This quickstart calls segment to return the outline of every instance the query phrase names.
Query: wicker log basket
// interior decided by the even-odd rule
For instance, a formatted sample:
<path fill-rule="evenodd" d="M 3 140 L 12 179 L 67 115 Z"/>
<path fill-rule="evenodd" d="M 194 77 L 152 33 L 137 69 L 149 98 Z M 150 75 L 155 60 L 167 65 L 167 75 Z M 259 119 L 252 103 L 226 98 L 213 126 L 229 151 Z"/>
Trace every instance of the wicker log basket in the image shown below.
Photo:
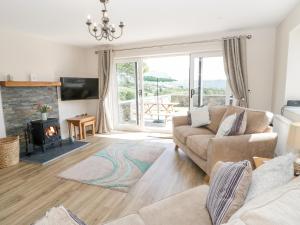
<path fill-rule="evenodd" d="M 19 137 L 17 136 L 12 137 L 0 138 L 0 169 L 8 167 L 19 163 L 20 146 L 19 145 Z"/>

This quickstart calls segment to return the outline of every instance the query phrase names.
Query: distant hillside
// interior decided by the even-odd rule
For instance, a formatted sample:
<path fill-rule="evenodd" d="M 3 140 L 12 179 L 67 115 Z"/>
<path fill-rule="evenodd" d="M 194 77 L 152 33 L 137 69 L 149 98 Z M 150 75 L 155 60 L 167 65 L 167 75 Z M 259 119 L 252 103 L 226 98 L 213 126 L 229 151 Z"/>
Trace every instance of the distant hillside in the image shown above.
<path fill-rule="evenodd" d="M 207 88 L 212 88 L 225 89 L 226 87 L 226 80 L 204 80 L 204 87 Z"/>

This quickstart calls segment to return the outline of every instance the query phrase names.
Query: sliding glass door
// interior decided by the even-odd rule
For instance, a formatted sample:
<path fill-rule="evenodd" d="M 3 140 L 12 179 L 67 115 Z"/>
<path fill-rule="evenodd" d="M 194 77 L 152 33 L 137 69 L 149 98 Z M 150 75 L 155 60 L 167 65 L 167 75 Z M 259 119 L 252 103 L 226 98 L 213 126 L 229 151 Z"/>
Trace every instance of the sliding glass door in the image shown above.
<path fill-rule="evenodd" d="M 116 80 L 116 86 L 113 92 L 116 92 L 117 102 L 117 116 L 118 126 L 124 126 L 122 127 L 137 129 L 140 125 L 141 120 L 140 115 L 141 102 L 142 98 L 140 98 L 141 94 L 141 88 L 140 77 L 138 76 L 139 72 L 139 60 L 123 60 L 115 64 Z"/>
<path fill-rule="evenodd" d="M 204 105 L 224 105 L 228 103 L 230 94 L 230 90 L 227 84 L 227 80 L 226 75 L 224 69 L 224 65 L 223 58 L 221 53 L 207 53 L 203 54 L 195 54 L 191 55 L 191 59 L 190 63 L 191 67 L 190 74 L 190 104 L 191 108 L 200 107 Z"/>
<path fill-rule="evenodd" d="M 172 130 L 172 116 L 186 115 L 189 108 L 189 55 L 176 55 L 174 56 L 162 56 L 146 58 L 143 59 L 143 68 L 144 108 L 143 114 L 144 118 L 144 127 L 153 130 Z"/>
<path fill-rule="evenodd" d="M 114 64 L 115 72 L 115 87 L 112 91 L 116 93 L 115 104 L 116 108 L 114 125 L 116 129 L 133 130 L 142 130 L 171 131 L 172 127 L 172 116 L 186 115 L 188 110 L 192 108 L 200 107 L 204 105 L 224 105 L 228 102 L 230 94 L 224 70 L 223 58 L 221 53 L 207 53 L 205 54 L 200 54 L 169 56 L 164 56 L 123 60 L 116 60 Z"/>

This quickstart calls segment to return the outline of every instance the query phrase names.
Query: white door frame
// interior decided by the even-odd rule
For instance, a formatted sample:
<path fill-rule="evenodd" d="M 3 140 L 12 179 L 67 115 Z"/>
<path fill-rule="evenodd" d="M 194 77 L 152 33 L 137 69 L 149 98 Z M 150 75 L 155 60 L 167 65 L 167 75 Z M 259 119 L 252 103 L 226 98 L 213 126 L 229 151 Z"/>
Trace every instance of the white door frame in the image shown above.
<path fill-rule="evenodd" d="M 143 111 L 143 96 L 139 96 L 139 90 L 142 90 L 143 78 L 141 74 L 142 73 L 141 58 L 130 58 L 126 59 L 114 59 L 113 62 L 113 69 L 114 89 L 116 94 L 114 94 L 113 99 L 113 104 L 115 109 L 118 109 L 113 111 L 114 117 L 114 129 L 118 130 L 135 131 L 142 131 L 143 129 L 143 122 L 142 124 L 143 118 L 143 113 L 139 113 Z M 131 62 L 137 63 L 136 80 L 137 84 L 137 90 L 136 94 L 137 102 L 137 119 L 137 123 L 136 125 L 130 124 L 121 124 L 119 120 L 119 110 L 118 87 L 118 80 L 116 69 L 117 64 L 124 63 L 128 63 Z"/>
<path fill-rule="evenodd" d="M 190 80 L 189 84 L 190 88 L 189 89 L 190 109 L 193 109 L 193 99 L 192 90 L 194 90 L 194 76 L 195 70 L 194 59 L 197 58 L 214 57 L 218 57 L 223 56 L 222 51 L 209 51 L 211 52 L 206 52 L 196 53 L 190 54 Z M 226 91 L 226 95 L 227 97 L 227 94 L 231 93 L 230 90 L 229 85 L 227 85 Z M 226 102 L 230 100 L 226 98 Z M 203 97 L 202 95 L 201 97 Z"/>
<path fill-rule="evenodd" d="M 114 115 L 114 127 L 116 130 L 135 131 L 161 132 L 170 132 L 159 128 L 145 127 L 144 122 L 144 106 L 143 102 L 144 98 L 144 90 L 143 67 L 143 58 L 155 58 L 167 56 L 182 55 L 189 55 L 190 59 L 189 80 L 189 105 L 191 110 L 193 107 L 193 99 L 191 95 L 191 90 L 194 89 L 194 59 L 197 57 L 214 57 L 223 56 L 222 51 L 210 51 L 208 52 L 203 52 L 188 54 L 177 54 L 169 55 L 165 54 L 147 57 L 140 57 L 124 58 L 114 59 L 113 64 L 113 71 L 114 87 L 116 91 L 112 98 L 114 99 L 113 103 L 116 110 L 113 111 Z M 129 62 L 137 62 L 137 81 L 138 91 L 136 94 L 138 102 L 137 112 L 138 121 L 138 125 L 126 124 L 119 124 L 119 113 L 118 94 L 116 66 L 119 63 L 127 63 Z M 230 90 L 229 85 L 227 85 L 226 95 L 230 96 L 231 91 Z M 229 98 L 227 98 L 225 102 L 229 102 Z M 142 93 L 139 93 L 141 89 Z"/>

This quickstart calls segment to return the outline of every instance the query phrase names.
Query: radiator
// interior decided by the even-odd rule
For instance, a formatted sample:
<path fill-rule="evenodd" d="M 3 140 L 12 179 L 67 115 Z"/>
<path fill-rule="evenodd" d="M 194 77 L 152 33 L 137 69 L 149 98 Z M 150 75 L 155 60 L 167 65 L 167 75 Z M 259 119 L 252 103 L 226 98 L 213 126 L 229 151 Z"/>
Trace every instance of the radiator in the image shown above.
<path fill-rule="evenodd" d="M 289 150 L 287 143 L 290 126 L 292 123 L 292 121 L 280 115 L 276 115 L 274 116 L 273 125 L 273 129 L 278 135 L 278 139 L 275 151 L 275 156 L 278 156 L 286 154 Z"/>

